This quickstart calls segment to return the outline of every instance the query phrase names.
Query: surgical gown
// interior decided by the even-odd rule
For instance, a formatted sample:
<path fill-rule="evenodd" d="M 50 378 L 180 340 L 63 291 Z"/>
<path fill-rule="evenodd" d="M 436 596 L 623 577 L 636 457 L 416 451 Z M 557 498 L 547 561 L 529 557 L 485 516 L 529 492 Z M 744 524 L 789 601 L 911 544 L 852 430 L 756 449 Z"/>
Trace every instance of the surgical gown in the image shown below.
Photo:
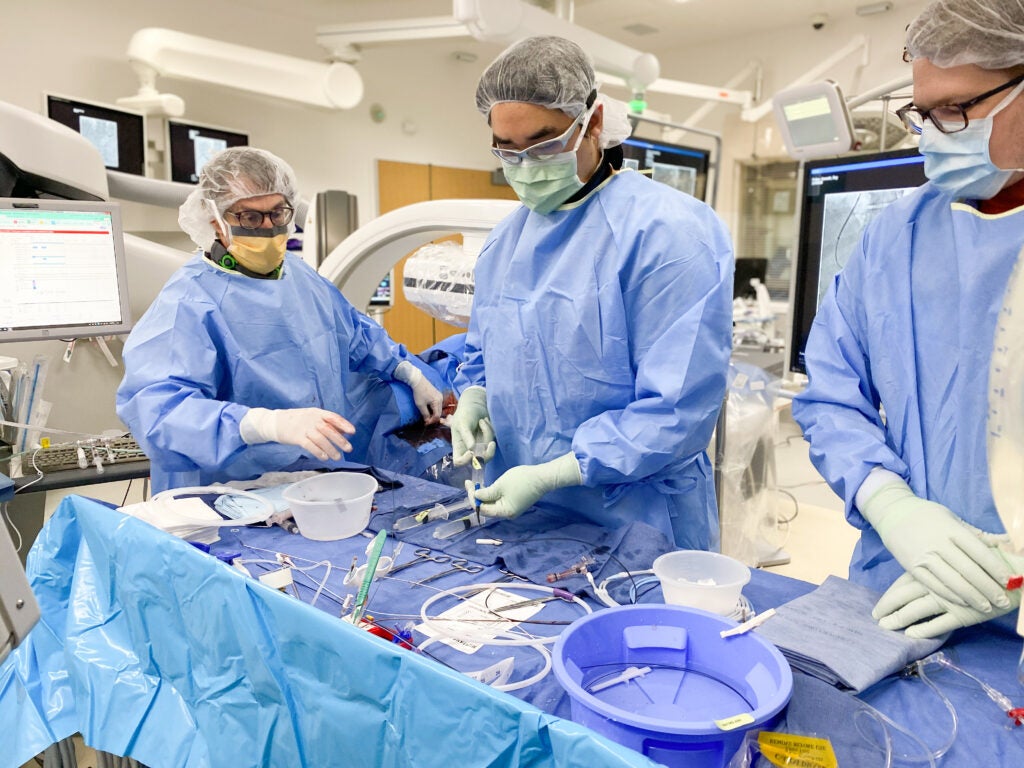
<path fill-rule="evenodd" d="M 869 225 L 860 243 L 826 295 L 811 330 L 805 354 L 810 386 L 794 400 L 793 413 L 810 444 L 812 461 L 836 493 L 845 500 L 847 519 L 863 531 L 850 566 L 850 579 L 882 591 L 903 572 L 854 505 L 856 492 L 872 468 L 878 465 L 903 477 L 918 496 L 943 504 L 967 522 L 985 531 L 1003 532 L 990 492 L 986 454 L 987 381 L 996 319 L 1011 272 L 1024 241 L 1024 209 L 988 216 L 963 203 L 958 203 L 929 184 L 889 206 Z"/>
<path fill-rule="evenodd" d="M 545 462 L 572 450 L 580 464 L 583 485 L 547 493 L 539 505 L 612 528 L 638 519 L 657 528 L 682 548 L 717 549 L 719 532 L 711 466 L 706 452 L 724 396 L 731 341 L 733 258 L 728 231 L 710 208 L 699 201 L 631 171 L 617 173 L 580 202 L 543 216 L 520 207 L 494 229 L 476 264 L 474 305 L 467 337 L 466 357 L 456 384 L 460 391 L 473 384 L 486 386 L 487 402 L 497 439 L 497 454 L 487 466 L 488 483 L 510 467 Z"/>
<path fill-rule="evenodd" d="M 367 446 L 381 412 L 395 407 L 388 383 L 398 362 L 412 357 L 378 325 L 354 309 L 337 288 L 298 258 L 288 254 L 280 280 L 253 279 L 215 266 L 200 254 L 173 275 L 131 333 L 124 347 L 125 376 L 117 392 L 117 412 L 151 460 L 153 491 L 254 477 L 268 471 L 334 467 L 335 462 L 315 459 L 298 446 L 274 443 L 247 445 L 240 436 L 239 423 L 251 406 L 275 409 L 314 407 L 337 412 L 353 423 L 358 431 L 350 438 L 354 451 L 343 458 L 354 461 L 365 461 Z"/>

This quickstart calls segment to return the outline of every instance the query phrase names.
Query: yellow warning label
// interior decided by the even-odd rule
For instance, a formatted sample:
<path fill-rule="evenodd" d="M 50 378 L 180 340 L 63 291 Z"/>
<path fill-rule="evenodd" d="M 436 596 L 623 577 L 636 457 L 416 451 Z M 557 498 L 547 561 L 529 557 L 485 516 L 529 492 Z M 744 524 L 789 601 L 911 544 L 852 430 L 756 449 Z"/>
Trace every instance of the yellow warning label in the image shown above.
<path fill-rule="evenodd" d="M 837 768 L 838 763 L 830 742 L 826 739 L 773 732 L 761 732 L 758 736 L 758 742 L 762 755 L 774 765 L 789 768 Z"/>

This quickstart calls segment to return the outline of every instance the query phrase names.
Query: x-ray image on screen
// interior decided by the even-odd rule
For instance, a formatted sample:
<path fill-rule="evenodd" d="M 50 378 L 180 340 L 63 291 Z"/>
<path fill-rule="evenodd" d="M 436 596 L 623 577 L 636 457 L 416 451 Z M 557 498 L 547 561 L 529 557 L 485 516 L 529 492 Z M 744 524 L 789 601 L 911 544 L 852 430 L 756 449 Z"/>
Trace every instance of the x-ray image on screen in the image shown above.
<path fill-rule="evenodd" d="M 194 145 L 194 167 L 201 170 L 213 156 L 228 147 L 226 140 L 217 138 L 204 137 L 196 135 L 191 137 Z"/>
<path fill-rule="evenodd" d="M 847 260 L 859 241 L 864 228 L 882 209 L 909 192 L 913 191 L 914 187 L 874 190 L 832 194 L 825 197 L 822 227 L 822 246 L 818 280 L 818 288 L 816 305 L 819 306 L 835 275 L 844 267 Z"/>
<path fill-rule="evenodd" d="M 652 167 L 652 179 L 658 181 L 690 195 L 695 195 L 697 172 L 695 168 L 661 163 L 654 163 Z"/>
<path fill-rule="evenodd" d="M 118 140 L 117 125 L 114 121 L 82 115 L 79 118 L 80 134 L 98 148 L 100 152 L 106 167 L 117 167 L 119 163 Z"/>

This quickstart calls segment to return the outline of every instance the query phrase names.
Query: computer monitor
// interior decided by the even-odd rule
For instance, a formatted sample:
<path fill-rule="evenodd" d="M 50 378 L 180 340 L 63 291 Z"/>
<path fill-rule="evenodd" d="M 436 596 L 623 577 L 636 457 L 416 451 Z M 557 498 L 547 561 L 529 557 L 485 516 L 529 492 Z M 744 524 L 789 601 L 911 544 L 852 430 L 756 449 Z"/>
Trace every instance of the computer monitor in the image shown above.
<path fill-rule="evenodd" d="M 101 336 L 128 333 L 132 325 L 129 304 L 123 233 L 118 203 L 10 198 L 0 198 L 0 292 L 0 342 L 9 342 Z"/>
<path fill-rule="evenodd" d="M 194 184 L 198 182 L 199 172 L 209 159 L 218 152 L 231 147 L 248 146 L 248 134 L 226 129 L 172 120 L 167 120 L 167 148 L 169 159 L 170 177 L 171 181 Z"/>
<path fill-rule="evenodd" d="M 789 348 L 788 363 L 791 371 L 805 373 L 804 355 L 807 339 L 817 310 L 834 277 L 843 267 L 859 241 L 864 228 L 883 208 L 926 182 L 923 158 L 915 148 L 888 152 L 864 154 L 805 162 L 802 169 L 802 197 L 795 274 L 792 327 Z"/>
<path fill-rule="evenodd" d="M 78 132 L 98 149 L 107 168 L 126 173 L 144 176 L 146 143 L 145 118 L 142 113 L 50 94 L 46 94 L 46 116 Z"/>
<path fill-rule="evenodd" d="M 382 278 L 369 302 L 371 307 L 389 308 L 393 306 L 393 282 L 394 274 L 393 269 Z"/>
<path fill-rule="evenodd" d="M 703 200 L 706 196 L 710 151 L 639 138 L 630 138 L 623 141 L 622 148 L 624 157 L 623 167 L 649 173 L 653 179 Z"/>

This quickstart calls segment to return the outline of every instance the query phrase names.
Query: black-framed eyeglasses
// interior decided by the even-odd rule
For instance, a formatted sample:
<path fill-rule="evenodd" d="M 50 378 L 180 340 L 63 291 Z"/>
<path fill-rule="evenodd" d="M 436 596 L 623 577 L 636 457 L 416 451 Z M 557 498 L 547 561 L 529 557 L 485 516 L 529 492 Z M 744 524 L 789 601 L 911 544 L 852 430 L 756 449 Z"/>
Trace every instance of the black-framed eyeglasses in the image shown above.
<path fill-rule="evenodd" d="M 227 211 L 225 212 L 235 217 L 242 228 L 253 229 L 261 227 L 268 216 L 273 226 L 284 226 L 290 223 L 294 215 L 294 208 L 287 206 L 279 206 L 267 212 L 252 210 L 245 210 L 237 212 Z"/>
<path fill-rule="evenodd" d="M 930 120 L 938 130 L 944 133 L 955 133 L 963 130 L 970 124 L 966 113 L 968 109 L 990 97 L 1024 82 L 1024 73 L 976 97 L 958 104 L 938 106 L 928 110 L 921 110 L 911 102 L 896 110 L 896 114 L 901 120 L 909 132 L 921 134 L 925 119 Z"/>

